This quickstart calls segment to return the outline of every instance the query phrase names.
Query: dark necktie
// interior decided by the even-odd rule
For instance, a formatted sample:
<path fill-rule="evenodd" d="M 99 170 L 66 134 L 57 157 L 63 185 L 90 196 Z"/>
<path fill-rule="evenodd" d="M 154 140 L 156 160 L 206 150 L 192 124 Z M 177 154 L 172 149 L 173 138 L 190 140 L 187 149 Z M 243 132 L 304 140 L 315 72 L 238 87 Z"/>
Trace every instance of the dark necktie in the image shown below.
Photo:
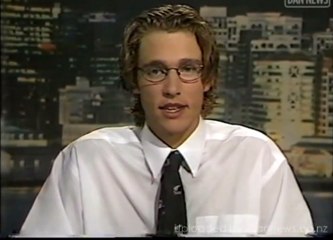
<path fill-rule="evenodd" d="M 157 234 L 169 234 L 173 235 L 182 233 L 183 234 L 188 233 L 187 224 L 186 205 L 184 192 L 182 182 L 179 173 L 179 168 L 184 160 L 179 151 L 174 151 L 169 154 L 163 166 L 162 171 L 159 201 L 158 204 L 158 211 Z"/>

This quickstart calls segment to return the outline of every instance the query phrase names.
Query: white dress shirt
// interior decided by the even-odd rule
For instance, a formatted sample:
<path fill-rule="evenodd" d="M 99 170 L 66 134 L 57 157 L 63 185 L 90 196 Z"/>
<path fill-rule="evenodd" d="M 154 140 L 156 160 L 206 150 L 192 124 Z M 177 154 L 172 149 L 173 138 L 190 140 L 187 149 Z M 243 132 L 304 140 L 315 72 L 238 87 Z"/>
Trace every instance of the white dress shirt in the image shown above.
<path fill-rule="evenodd" d="M 21 229 L 20 236 L 143 236 L 148 233 L 155 233 L 157 212 L 156 203 L 162 166 L 167 156 L 172 149 L 159 140 L 146 125 L 142 128 L 132 127 L 102 128 L 83 136 L 70 144 L 60 152 L 55 160 L 50 174 L 37 197 Z M 236 234 L 249 236 L 261 234 L 272 235 L 302 236 L 314 230 L 311 215 L 286 158 L 270 138 L 258 131 L 242 126 L 201 119 L 198 127 L 186 141 L 177 149 L 184 157 L 191 173 L 181 167 L 180 172 L 184 187 L 187 207 L 188 227 L 189 235 L 221 235 Z"/>

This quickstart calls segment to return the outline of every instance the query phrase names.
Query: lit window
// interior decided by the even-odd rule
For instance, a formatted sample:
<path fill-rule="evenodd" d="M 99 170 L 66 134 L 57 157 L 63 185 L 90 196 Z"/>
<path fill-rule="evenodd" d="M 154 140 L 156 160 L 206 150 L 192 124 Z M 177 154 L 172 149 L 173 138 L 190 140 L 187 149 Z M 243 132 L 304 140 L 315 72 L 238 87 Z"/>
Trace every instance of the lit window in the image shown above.
<path fill-rule="evenodd" d="M 34 162 L 34 168 L 39 168 L 40 164 L 40 160 L 39 159 L 35 159 Z"/>
<path fill-rule="evenodd" d="M 25 164 L 25 161 L 24 160 L 20 160 L 19 163 L 19 167 L 23 168 Z"/>
<path fill-rule="evenodd" d="M 14 166 L 14 160 L 11 159 L 9 162 L 9 167 L 11 170 Z"/>

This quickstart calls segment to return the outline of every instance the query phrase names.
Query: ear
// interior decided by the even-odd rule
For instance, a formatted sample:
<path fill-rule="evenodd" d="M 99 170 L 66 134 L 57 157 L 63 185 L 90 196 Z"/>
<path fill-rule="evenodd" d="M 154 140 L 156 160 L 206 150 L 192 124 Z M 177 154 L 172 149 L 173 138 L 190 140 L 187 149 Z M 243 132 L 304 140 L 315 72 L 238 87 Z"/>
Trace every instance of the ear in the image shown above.
<path fill-rule="evenodd" d="M 140 94 L 140 92 L 138 88 L 134 88 L 132 91 L 132 93 L 136 95 L 139 94 Z"/>
<path fill-rule="evenodd" d="M 206 92 L 210 90 L 211 88 L 211 84 L 210 83 L 206 83 L 204 86 L 204 92 Z"/>

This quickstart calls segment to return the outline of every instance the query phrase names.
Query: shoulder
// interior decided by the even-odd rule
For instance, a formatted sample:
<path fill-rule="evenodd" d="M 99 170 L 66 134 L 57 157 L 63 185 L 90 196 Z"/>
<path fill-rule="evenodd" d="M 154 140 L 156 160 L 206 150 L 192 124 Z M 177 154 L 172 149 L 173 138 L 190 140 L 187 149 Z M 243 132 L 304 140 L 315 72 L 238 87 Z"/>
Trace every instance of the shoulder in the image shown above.
<path fill-rule="evenodd" d="M 229 145 L 238 150 L 245 152 L 257 153 L 262 152 L 267 157 L 269 156 L 274 159 L 280 161 L 286 160 L 284 155 L 277 144 L 266 134 L 256 129 L 251 128 L 247 126 L 235 124 L 212 120 L 205 120 L 205 124 L 207 141 L 217 141 L 223 146 Z"/>
<path fill-rule="evenodd" d="M 207 135 L 208 133 L 208 138 L 225 140 L 236 137 L 240 137 L 249 138 L 254 140 L 257 139 L 260 141 L 270 141 L 270 138 L 264 133 L 256 129 L 251 128 L 247 126 L 235 124 L 228 123 L 220 121 L 212 120 L 205 120 L 205 124 Z"/>
<path fill-rule="evenodd" d="M 135 144 L 139 143 L 139 139 L 137 136 L 137 128 L 134 126 L 124 126 L 120 127 L 106 127 L 94 130 L 86 134 L 81 136 L 67 145 L 64 149 L 64 151 L 71 151 L 74 149 L 78 149 L 88 151 L 90 148 L 96 151 L 96 147 L 99 149 L 105 146 L 109 148 L 116 148 L 120 146 Z"/>
<path fill-rule="evenodd" d="M 138 139 L 136 133 L 135 134 L 136 127 L 132 126 L 124 126 L 120 127 L 106 127 L 98 129 L 95 130 L 80 137 L 74 141 L 73 140 L 73 144 L 79 144 L 82 142 L 98 140 L 105 141 L 111 143 L 120 143 L 118 144 L 125 143 L 135 142 L 139 140 Z"/>
<path fill-rule="evenodd" d="M 106 127 L 94 130 L 78 138 L 70 143 L 64 147 L 57 157 L 65 162 L 72 162 L 69 164 L 73 164 L 80 159 L 80 162 L 91 162 L 91 159 L 99 159 L 103 156 L 113 156 L 117 153 L 122 152 L 127 152 L 134 148 L 137 149 L 140 143 L 137 134 L 137 128 L 133 126 L 125 126 L 121 127 Z M 74 162 L 73 159 L 77 159 Z"/>

